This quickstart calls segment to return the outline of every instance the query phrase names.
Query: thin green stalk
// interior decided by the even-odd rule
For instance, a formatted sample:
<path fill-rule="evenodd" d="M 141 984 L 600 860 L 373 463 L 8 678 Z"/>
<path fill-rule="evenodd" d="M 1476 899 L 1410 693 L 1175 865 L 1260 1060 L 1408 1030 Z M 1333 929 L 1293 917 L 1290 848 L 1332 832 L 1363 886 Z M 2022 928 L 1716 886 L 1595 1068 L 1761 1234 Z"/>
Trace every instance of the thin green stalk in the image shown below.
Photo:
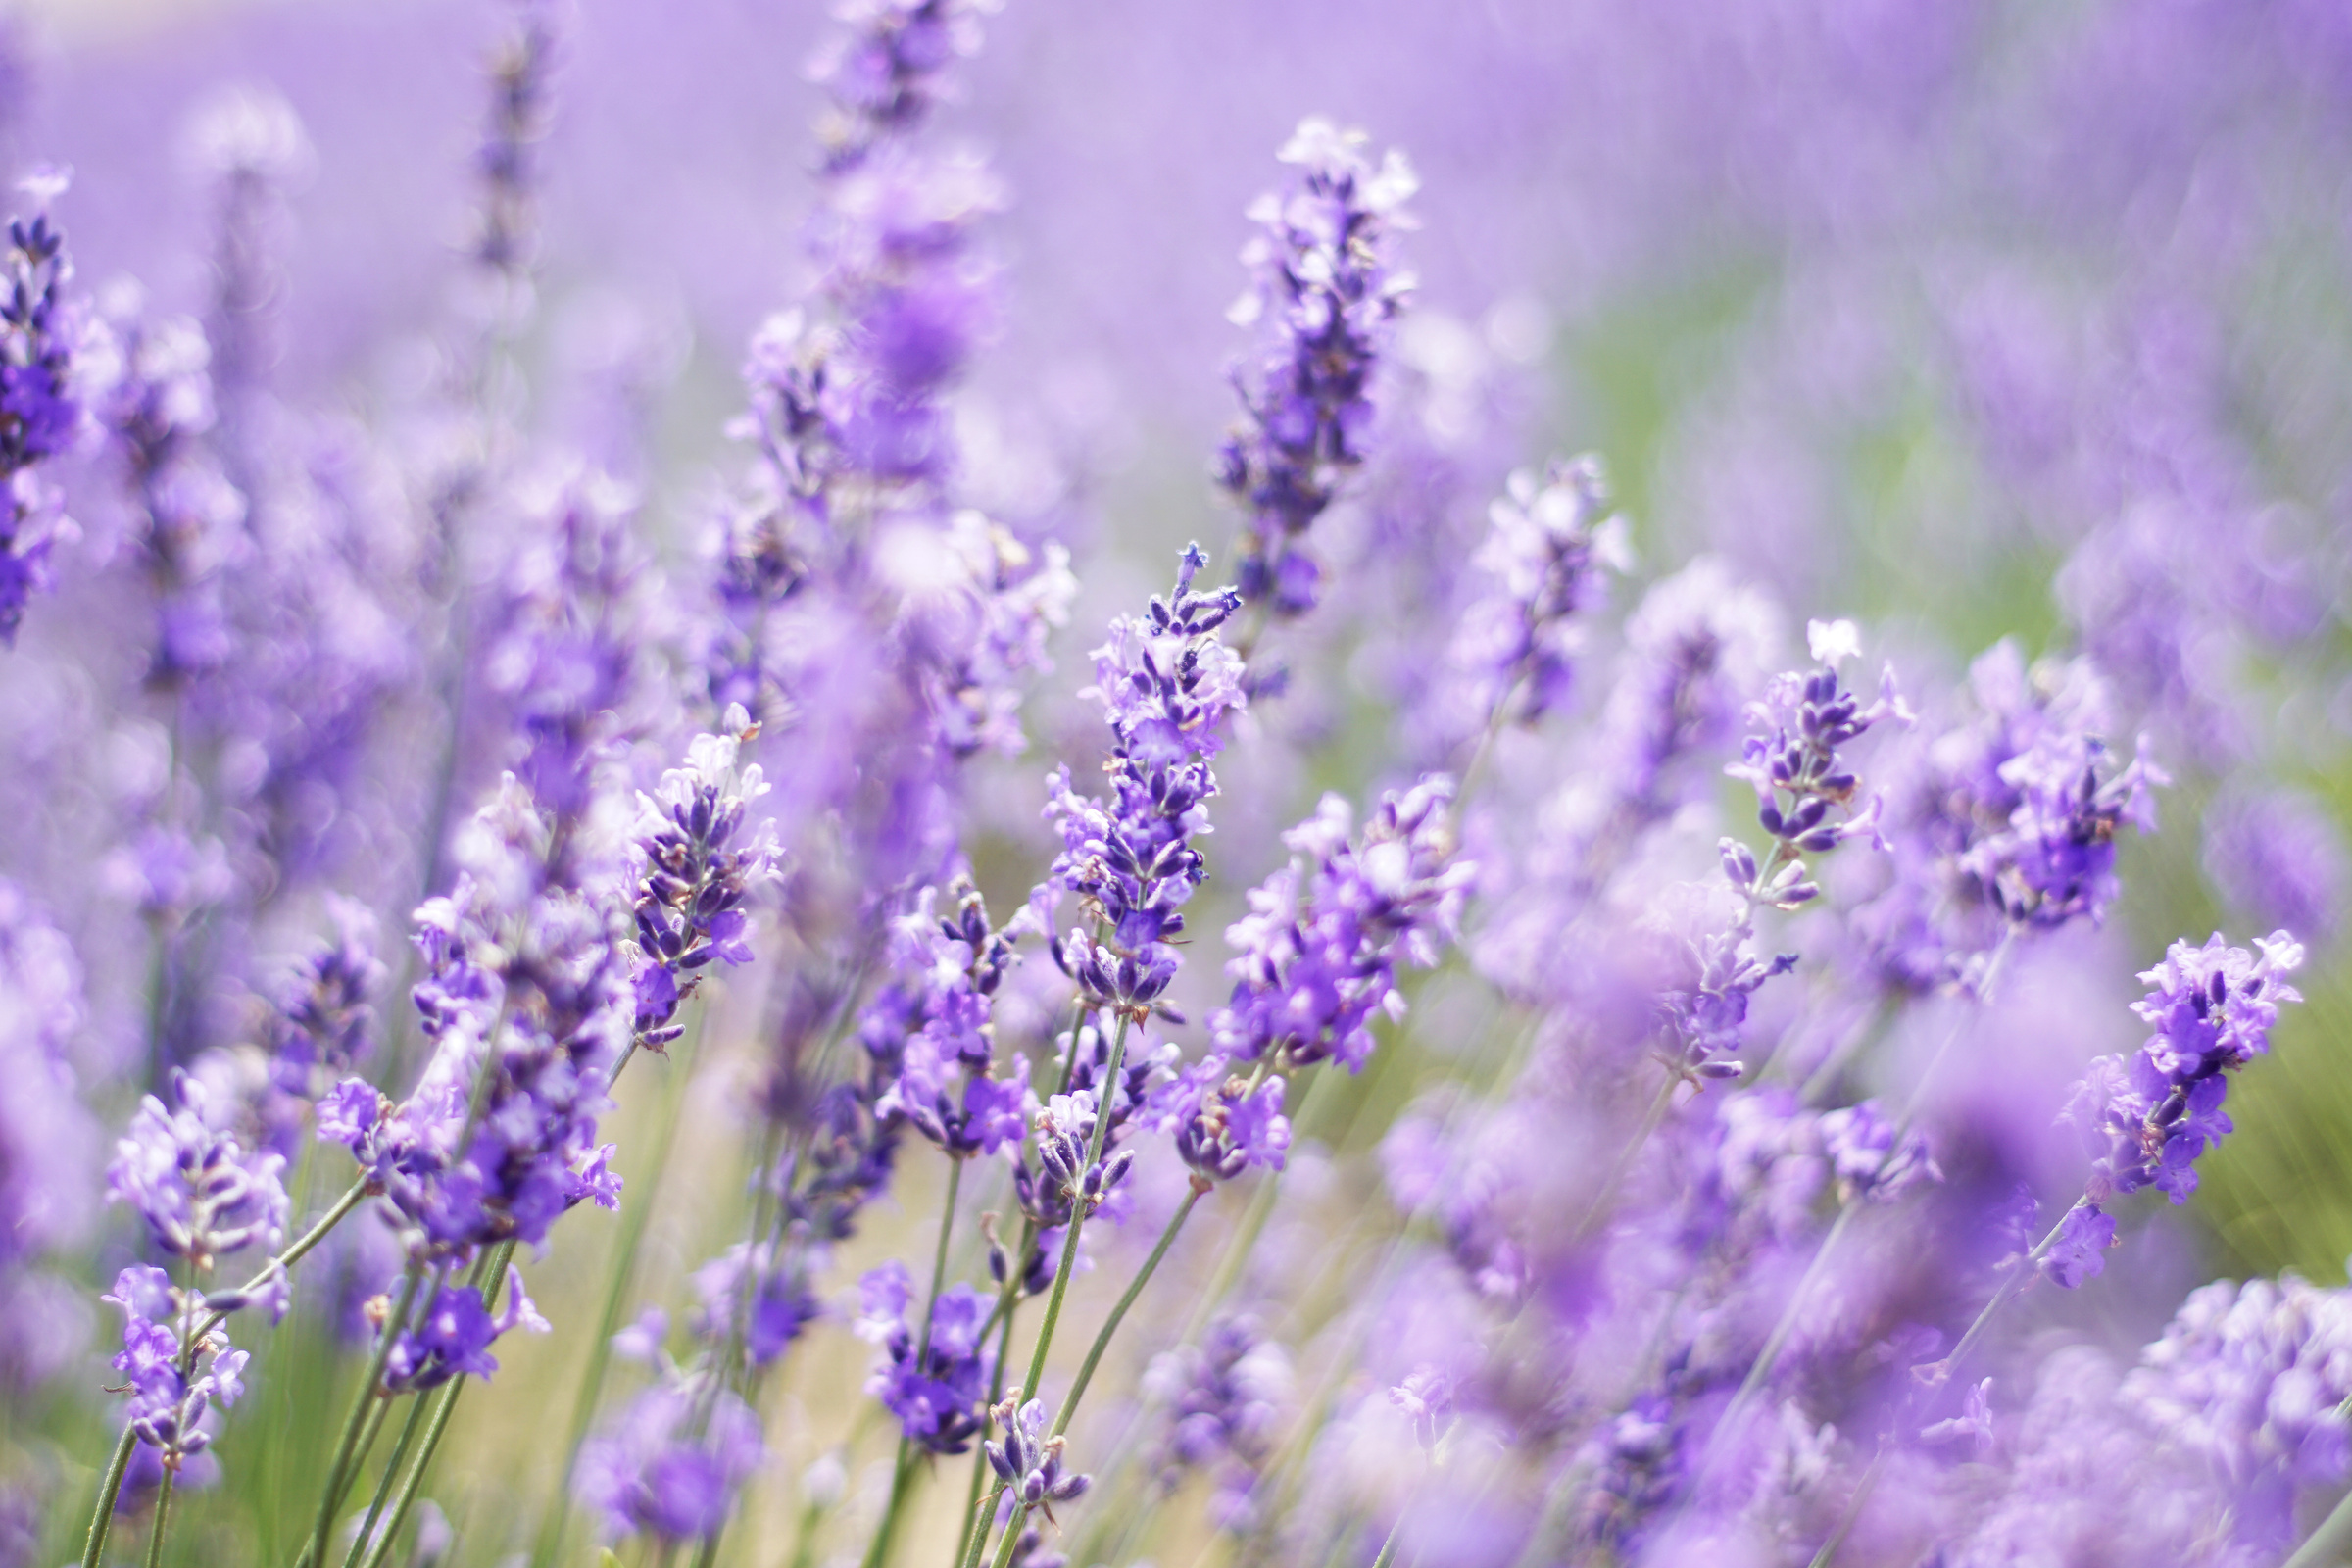
<path fill-rule="evenodd" d="M 287 1269 L 314 1249 L 364 1200 L 368 1193 L 368 1179 L 363 1175 L 308 1232 L 273 1257 L 239 1289 L 239 1295 L 256 1291 L 266 1285 L 272 1270 Z M 230 1310 L 215 1309 L 198 1330 L 195 1338 L 202 1340 L 228 1318 Z"/>
<path fill-rule="evenodd" d="M 2352 1556 L 2352 1494 L 2347 1494 L 2285 1562 L 2281 1568 L 2337 1568 Z"/>
<path fill-rule="evenodd" d="M 173 1494 L 174 1472 L 167 1466 L 159 1491 L 154 1521 L 144 1568 L 159 1568 L 162 1563 L 171 1502 Z"/>
<path fill-rule="evenodd" d="M 1100 1362 L 1121 1322 L 1156 1270 L 1197 1202 L 1209 1186 L 1202 1178 L 1196 1178 L 1154 1247 L 1099 1332 L 1051 1430 L 1055 1436 L 1065 1432 Z"/>
<path fill-rule="evenodd" d="M 1393 1524 L 1373 1564 L 1373 1568 L 1392 1568 L 1396 1556 L 1404 1516 L 1400 1510 L 1397 1518 Z"/>
<path fill-rule="evenodd" d="M 1024 1405 L 1036 1396 L 1078 1252 L 1086 1208 L 1073 1195 L 1071 1218 L 1065 1229 L 1064 1245 L 1019 1400 Z M 1101 1080 L 1107 1090 L 1117 1082 L 1129 1029 L 1129 1015 L 1121 1012 L 1105 1070 Z M 1082 1172 L 1092 1170 L 1101 1157 L 1109 1120 L 1106 1091 L 1104 1104 L 1099 1109 Z M 1008 1524 L 996 1562 L 996 1568 L 1006 1568 L 1028 1510 L 1018 1506 Z M 984 1506 L 984 1516 L 992 1512 L 1005 1488 L 1001 1481 Z M 976 1534 L 974 1548 L 985 1546 L 986 1528 Z"/>
<path fill-rule="evenodd" d="M 398 1537 L 450 1420 L 466 1379 L 462 1376 L 454 1378 L 440 1391 L 416 1457 L 402 1482 L 383 1529 L 371 1545 L 360 1568 L 379 1568 L 393 1542 Z M 491 1250 L 485 1256 L 483 1295 L 485 1311 L 495 1311 L 504 1281 L 506 1265 L 511 1259 L 516 1244 L 508 1241 Z"/>
<path fill-rule="evenodd" d="M 394 1483 L 422 1420 L 426 1402 L 421 1396 L 412 1396 L 410 1411 L 391 1454 L 388 1458 L 362 1527 L 344 1560 L 344 1568 L 354 1568 L 372 1540 Z"/>
<path fill-rule="evenodd" d="M 982 1328 L 982 1340 L 993 1327 L 998 1332 L 998 1348 L 991 1379 L 989 1405 L 992 1409 L 1002 1400 L 1004 1374 L 1020 1289 L 1021 1263 L 1035 1240 L 1035 1220 L 1024 1219 L 1019 1248 L 1014 1254 L 990 1323 Z M 989 1472 L 984 1445 L 975 1445 L 972 1475 L 967 1494 L 966 1512 L 957 1561 L 976 1554 L 972 1537 L 981 1529 L 980 1499 Z"/>
<path fill-rule="evenodd" d="M 339 1504 L 347 1467 L 351 1466 L 363 1427 L 374 1402 L 393 1345 L 409 1314 L 421 1281 L 422 1264 L 412 1262 L 404 1272 L 400 1296 L 384 1322 L 362 1384 L 357 1391 L 332 1458 L 311 1536 L 297 1562 L 308 1564 L 323 1562 L 335 1510 Z"/>
<path fill-rule="evenodd" d="M 115 1507 L 125 1472 L 137 1440 L 130 1427 L 126 1424 L 116 1446 L 100 1489 L 97 1505 L 87 1536 L 80 1568 L 100 1568 Z"/>
<path fill-rule="evenodd" d="M 961 1157 L 951 1156 L 949 1177 L 935 1250 L 934 1268 L 913 1350 L 918 1369 L 928 1364 L 936 1304 L 943 1286 L 964 1161 Z M 888 1501 L 863 1564 L 865 1568 L 884 1568 L 898 1521 L 906 1497 L 906 1485 L 913 1468 L 910 1441 L 901 1436 Z"/>

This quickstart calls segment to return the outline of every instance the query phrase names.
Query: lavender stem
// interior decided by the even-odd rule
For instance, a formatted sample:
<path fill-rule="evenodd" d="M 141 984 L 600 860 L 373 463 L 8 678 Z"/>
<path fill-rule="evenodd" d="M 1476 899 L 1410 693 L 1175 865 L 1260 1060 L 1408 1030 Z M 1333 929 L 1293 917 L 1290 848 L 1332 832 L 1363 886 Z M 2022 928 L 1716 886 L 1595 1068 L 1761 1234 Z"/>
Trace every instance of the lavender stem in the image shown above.
<path fill-rule="evenodd" d="M 951 1155 L 950 1172 L 935 1250 L 934 1269 L 915 1345 L 919 1367 L 929 1355 L 935 1307 L 942 1288 L 964 1160 Z M 910 1473 L 910 1441 L 901 1436 L 889 1498 L 864 1563 L 864 1568 L 883 1568 L 906 1497 L 906 1484 Z"/>

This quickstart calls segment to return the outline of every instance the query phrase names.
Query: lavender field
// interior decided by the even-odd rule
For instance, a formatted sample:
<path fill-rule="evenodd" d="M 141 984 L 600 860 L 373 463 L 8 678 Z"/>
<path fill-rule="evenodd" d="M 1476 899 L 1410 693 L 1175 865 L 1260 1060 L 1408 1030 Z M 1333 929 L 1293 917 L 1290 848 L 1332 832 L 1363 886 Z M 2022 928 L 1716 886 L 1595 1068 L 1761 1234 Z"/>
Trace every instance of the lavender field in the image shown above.
<path fill-rule="evenodd" d="M 166 5 L 0 7 L 0 1568 L 2069 1568 L 2352 1564 L 2352 988 L 2343 981 L 2352 779 L 2352 13 L 2334 0 L 1781 0 L 1641 7 L 1591 0 L 217 0 Z"/>

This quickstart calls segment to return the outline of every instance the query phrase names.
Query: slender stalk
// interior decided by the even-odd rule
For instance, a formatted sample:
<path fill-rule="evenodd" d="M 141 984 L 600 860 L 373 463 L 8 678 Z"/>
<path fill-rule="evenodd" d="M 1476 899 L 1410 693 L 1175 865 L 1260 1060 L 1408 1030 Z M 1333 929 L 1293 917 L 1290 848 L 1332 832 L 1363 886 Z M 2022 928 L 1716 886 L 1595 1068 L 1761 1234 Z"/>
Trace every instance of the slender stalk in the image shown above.
<path fill-rule="evenodd" d="M 167 1466 L 159 1491 L 154 1521 L 145 1561 L 145 1568 L 160 1568 L 163 1558 L 171 1501 L 173 1494 L 174 1472 Z"/>
<path fill-rule="evenodd" d="M 371 1542 L 389 1496 L 392 1486 L 421 1423 L 427 1400 L 412 1396 L 410 1411 L 383 1471 L 362 1527 L 344 1560 L 344 1568 L 354 1568 Z"/>
<path fill-rule="evenodd" d="M 1075 1262 L 1086 1212 L 1084 1203 L 1074 1200 L 1062 1250 L 1019 1400 L 1024 1404 L 1036 1396 Z M 1108 1129 L 1109 1102 L 1117 1081 L 1129 1029 L 1129 1017 L 1121 1012 L 1102 1080 L 1105 1090 L 1097 1117 L 1082 1172 L 1092 1170 L 1100 1159 Z M 995 1568 L 1006 1568 L 1029 1510 L 1017 1506 L 1004 1532 Z M 1005 1487 L 1001 1481 L 984 1505 L 984 1515 L 993 1511 Z M 978 1550 L 986 1544 L 986 1527 L 976 1532 L 970 1563 L 976 1561 Z"/>
<path fill-rule="evenodd" d="M 1404 1516 L 1401 1510 L 1393 1524 L 1373 1564 L 1373 1568 L 1392 1568 L 1396 1552 Z"/>
<path fill-rule="evenodd" d="M 97 1505 L 87 1536 L 80 1568 L 100 1568 L 116 1504 L 126 1469 L 137 1441 L 136 1435 L 126 1424 L 116 1446 L 100 1489 Z"/>
<path fill-rule="evenodd" d="M 332 1457 L 311 1536 L 298 1561 L 304 1563 L 323 1563 L 334 1513 L 341 1500 L 347 1469 L 352 1465 L 363 1428 L 374 1403 L 393 1344 L 407 1320 L 422 1278 L 422 1264 L 412 1262 L 405 1271 L 401 1292 L 379 1334 L 378 1341 L 345 1422 L 335 1453 Z"/>
<path fill-rule="evenodd" d="M 1200 1197 L 1208 1189 L 1204 1179 L 1196 1178 L 1154 1247 L 1099 1332 L 1056 1417 L 1051 1432 L 1056 1436 L 1065 1432 L 1100 1362 L 1121 1322 L 1156 1270 Z"/>
<path fill-rule="evenodd" d="M 2008 1276 L 1969 1327 L 1949 1354 L 1934 1365 L 1934 1375 L 1929 1384 L 1931 1391 L 1943 1388 L 1986 1331 L 1994 1315 L 2036 1275 L 2037 1266 L 2055 1245 L 2069 1218 L 2089 1201 L 2086 1198 L 2078 1200 Z"/>
<path fill-rule="evenodd" d="M 348 1189 L 312 1228 L 273 1257 L 240 1287 L 238 1294 L 249 1293 L 263 1288 L 273 1270 L 288 1269 L 317 1246 L 368 1196 L 368 1180 L 365 1175 Z M 226 1309 L 215 1309 L 197 1331 L 196 1338 L 200 1341 L 226 1320 L 231 1312 Z"/>
<path fill-rule="evenodd" d="M 937 1300 L 942 1289 L 964 1163 L 961 1157 L 951 1156 L 950 1172 L 935 1250 L 934 1268 L 913 1349 L 917 1368 L 927 1366 L 931 1351 L 931 1334 Z M 902 1434 L 894 1466 L 892 1484 L 885 1509 L 864 1561 L 864 1568 L 884 1568 L 896 1527 L 906 1500 L 907 1481 L 913 1469 L 910 1440 Z"/>
<path fill-rule="evenodd" d="M 1632 1167 L 1671 1108 L 1674 1091 L 1682 1080 L 1675 1071 L 1669 1070 L 1632 1138 L 1618 1155 L 1575 1231 L 1572 1245 L 1580 1246 L 1596 1234 L 1612 1212 L 1616 1197 Z"/>
<path fill-rule="evenodd" d="M 2348 1494 L 2344 1500 L 2340 1501 L 2285 1562 L 2281 1568 L 2336 1568 L 2352 1556 L 2352 1494 Z"/>
<path fill-rule="evenodd" d="M 998 1348 L 991 1379 L 989 1404 L 992 1409 L 1002 1400 L 1005 1367 L 1020 1290 L 1020 1260 L 1025 1258 L 1035 1237 L 1035 1220 L 1024 1219 L 1020 1243 L 1010 1265 L 990 1324 L 982 1329 L 983 1340 L 992 1326 L 998 1331 Z M 966 1511 L 957 1561 L 977 1555 L 974 1535 L 981 1532 L 981 1496 L 989 1472 L 984 1445 L 975 1445 L 972 1476 L 967 1494 Z"/>

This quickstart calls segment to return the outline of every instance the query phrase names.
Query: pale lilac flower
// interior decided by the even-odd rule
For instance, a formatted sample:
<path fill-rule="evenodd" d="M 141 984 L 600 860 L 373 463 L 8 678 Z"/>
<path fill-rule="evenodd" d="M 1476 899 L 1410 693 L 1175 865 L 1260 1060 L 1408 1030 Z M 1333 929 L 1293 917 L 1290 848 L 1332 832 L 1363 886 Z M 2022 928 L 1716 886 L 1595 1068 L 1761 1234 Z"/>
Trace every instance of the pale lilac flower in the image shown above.
<path fill-rule="evenodd" d="M 706 1389 L 687 1379 L 665 1377 L 633 1399 L 608 1432 L 582 1445 L 575 1488 L 581 1500 L 602 1513 L 607 1536 L 646 1535 L 664 1543 L 712 1538 L 723 1528 L 737 1493 L 768 1457 L 756 1414 L 732 1392 Z"/>

